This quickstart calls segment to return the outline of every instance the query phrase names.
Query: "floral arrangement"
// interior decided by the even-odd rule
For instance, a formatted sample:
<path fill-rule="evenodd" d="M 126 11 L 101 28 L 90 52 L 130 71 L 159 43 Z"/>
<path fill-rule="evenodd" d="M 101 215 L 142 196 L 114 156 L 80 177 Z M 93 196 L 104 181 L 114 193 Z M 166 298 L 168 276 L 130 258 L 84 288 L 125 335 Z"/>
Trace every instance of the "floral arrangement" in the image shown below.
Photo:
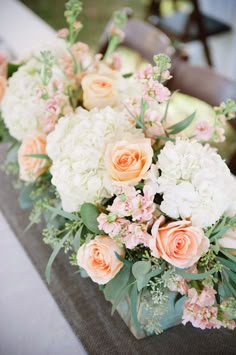
<path fill-rule="evenodd" d="M 46 268 L 46 280 L 50 281 L 51 267 L 61 248 L 68 254 L 71 264 L 80 271 L 83 277 L 89 276 L 99 287 L 106 299 L 112 302 L 112 313 L 117 309 L 137 337 L 160 332 L 176 324 L 190 322 L 193 326 L 205 329 L 225 327 L 234 330 L 236 314 L 236 182 L 225 163 L 215 149 L 210 146 L 211 142 L 224 140 L 224 122 L 235 117 L 236 105 L 231 99 L 215 108 L 214 123 L 204 118 L 196 122 L 195 113 L 169 125 L 168 107 L 173 95 L 165 85 L 170 78 L 171 59 L 162 53 L 154 56 L 155 66 L 148 65 L 133 75 L 121 75 L 121 60 L 114 51 L 125 35 L 122 30 L 126 20 L 124 11 L 116 12 L 109 34 L 109 44 L 105 55 L 91 55 L 88 45 L 76 40 L 83 25 L 77 20 L 82 8 L 81 1 L 69 0 L 65 12 L 68 28 L 60 30 L 55 41 L 33 50 L 30 57 L 20 64 L 8 63 L 8 81 L 6 57 L 0 56 L 0 82 L 1 114 L 0 139 L 10 145 L 4 169 L 19 176 L 17 186 L 20 190 L 20 204 L 22 208 L 32 208 L 29 227 L 43 218 L 46 226 L 43 232 L 43 240 L 54 249 Z"/>

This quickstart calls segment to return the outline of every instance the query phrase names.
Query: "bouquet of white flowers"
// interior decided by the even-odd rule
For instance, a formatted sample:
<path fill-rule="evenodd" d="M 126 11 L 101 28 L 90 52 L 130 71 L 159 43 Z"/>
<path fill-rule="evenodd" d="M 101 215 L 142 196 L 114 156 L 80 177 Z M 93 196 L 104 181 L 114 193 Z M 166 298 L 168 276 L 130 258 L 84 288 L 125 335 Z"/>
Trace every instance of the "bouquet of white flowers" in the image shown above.
<path fill-rule="evenodd" d="M 30 218 L 31 223 L 38 223 L 43 215 L 46 225 L 43 235 L 44 242 L 52 246 L 53 251 L 46 268 L 46 278 L 49 283 L 52 264 L 61 249 L 68 253 L 71 264 L 99 285 L 105 296 L 113 304 L 112 313 L 117 309 L 136 337 L 157 333 L 177 324 L 190 322 L 201 329 L 225 327 L 235 329 L 236 307 L 236 183 L 227 166 L 215 149 L 208 143 L 224 140 L 224 121 L 235 117 L 236 105 L 231 99 L 215 108 L 215 117 L 213 121 L 195 119 L 195 112 L 179 121 L 170 123 L 168 109 L 172 94 L 164 84 L 170 79 L 170 59 L 164 54 L 159 54 L 154 57 L 155 66 L 149 65 L 131 76 L 122 76 L 120 57 L 113 51 L 123 38 L 122 28 L 126 20 L 124 11 L 115 13 L 110 32 L 107 53 L 103 56 L 90 54 L 88 45 L 76 40 L 83 25 L 77 19 L 82 7 L 80 1 L 68 0 L 65 13 L 69 28 L 60 30 L 55 42 L 33 51 L 32 56 L 20 65 L 9 64 L 9 78 L 6 85 L 6 61 L 1 56 L 0 87 L 2 117 L 0 131 L 0 138 L 11 143 L 9 157 L 4 168 L 18 174 L 20 179 L 20 202 L 22 208 L 32 207 Z"/>

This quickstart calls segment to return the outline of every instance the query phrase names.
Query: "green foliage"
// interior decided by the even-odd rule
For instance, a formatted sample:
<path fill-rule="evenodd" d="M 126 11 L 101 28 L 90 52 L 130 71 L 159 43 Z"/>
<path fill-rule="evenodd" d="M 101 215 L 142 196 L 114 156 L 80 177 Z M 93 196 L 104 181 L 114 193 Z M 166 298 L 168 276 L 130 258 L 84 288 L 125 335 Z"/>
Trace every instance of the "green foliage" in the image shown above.
<path fill-rule="evenodd" d="M 2 116 L 1 111 L 0 112 L 0 142 L 5 143 L 15 144 L 17 141 L 10 135 L 8 130 L 6 126 Z"/>
<path fill-rule="evenodd" d="M 51 255 L 49 259 L 48 263 L 46 267 L 45 274 L 46 279 L 49 285 L 50 282 L 51 272 L 52 265 L 56 257 L 62 248 L 65 242 L 70 236 L 71 232 L 69 231 L 60 241 L 56 246 Z"/>
<path fill-rule="evenodd" d="M 221 103 L 219 107 L 215 107 L 214 109 L 217 117 L 218 119 L 220 116 L 224 116 L 227 119 L 229 120 L 235 118 L 236 108 L 236 104 L 234 100 L 233 99 L 229 99 L 225 102 Z"/>
<path fill-rule="evenodd" d="M 218 270 L 214 268 L 206 272 L 194 274 L 195 273 L 191 273 L 183 269 L 180 269 L 176 268 L 175 270 L 176 274 L 180 275 L 181 276 L 186 279 L 193 280 L 203 280 L 211 275 L 215 274 Z"/>
<path fill-rule="evenodd" d="M 196 114 L 196 111 L 183 120 L 167 128 L 167 133 L 170 135 L 174 135 L 181 132 L 187 128 L 189 126 L 190 126 L 194 119 Z"/>
<path fill-rule="evenodd" d="M 8 62 L 7 66 L 7 70 L 8 78 L 9 78 L 20 68 L 21 64 L 17 64 L 9 62 Z"/>
<path fill-rule="evenodd" d="M 163 77 L 163 74 L 167 72 L 170 69 L 171 65 L 171 60 L 169 56 L 165 54 L 161 53 L 160 54 L 154 55 L 153 59 L 156 65 L 153 69 L 153 79 L 158 81 L 162 83 L 163 82 L 166 80 L 165 75 Z M 169 75 L 166 77 L 169 78 Z"/>
<path fill-rule="evenodd" d="M 136 283 L 131 286 L 130 295 L 130 302 L 131 314 L 134 324 L 139 331 L 142 331 L 142 329 L 139 323 L 138 317 L 137 313 L 138 313 L 137 307 L 138 303 L 138 291 Z"/>
<path fill-rule="evenodd" d="M 51 159 L 47 156 L 49 155 L 43 154 L 28 154 L 24 156 L 29 157 L 40 159 L 50 160 Z"/>
<path fill-rule="evenodd" d="M 75 26 L 76 23 L 79 16 L 82 11 L 82 1 L 78 0 L 69 0 L 65 5 L 65 9 L 66 9 L 64 13 L 66 20 L 69 26 L 69 41 L 70 45 L 73 45 L 76 41 L 79 33 L 82 28 L 82 26 L 80 22 L 79 26 Z"/>
<path fill-rule="evenodd" d="M 117 32 L 110 31 L 109 40 L 108 46 L 106 52 L 104 56 L 104 60 L 105 60 L 114 52 L 116 48 L 122 41 L 122 39 Z M 127 14 L 125 10 L 123 8 L 122 10 L 116 11 L 113 16 L 113 22 L 111 26 L 119 31 L 120 30 L 126 25 L 127 19 Z"/>
<path fill-rule="evenodd" d="M 96 234 L 99 234 L 103 233 L 103 234 L 105 233 L 98 228 L 98 223 L 97 219 L 99 215 L 98 209 L 96 208 L 98 207 L 91 203 L 85 203 L 81 206 L 80 213 L 81 217 L 84 224 L 88 229 L 90 231 Z"/>
<path fill-rule="evenodd" d="M 65 218 L 66 219 L 67 219 L 71 221 L 80 221 L 80 220 L 79 216 L 75 215 L 76 214 L 70 213 L 65 211 L 60 208 L 58 208 L 47 205 L 46 207 L 45 205 L 46 208 L 55 214 L 55 216 L 57 215 Z"/>

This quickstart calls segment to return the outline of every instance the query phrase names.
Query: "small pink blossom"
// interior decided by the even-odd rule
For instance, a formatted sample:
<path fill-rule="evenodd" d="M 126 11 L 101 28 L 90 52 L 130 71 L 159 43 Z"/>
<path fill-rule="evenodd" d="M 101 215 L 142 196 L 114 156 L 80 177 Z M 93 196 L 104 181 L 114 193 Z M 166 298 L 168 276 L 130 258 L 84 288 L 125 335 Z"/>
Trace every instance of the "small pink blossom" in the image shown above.
<path fill-rule="evenodd" d="M 112 53 L 106 61 L 107 64 L 111 69 L 116 70 L 120 70 L 122 66 L 122 62 L 121 57 L 119 54 L 114 52 L 115 53 Z"/>
<path fill-rule="evenodd" d="M 151 235 L 147 232 L 147 228 L 145 224 L 131 223 L 128 227 L 126 232 L 123 237 L 124 237 L 124 242 L 126 246 L 128 249 L 132 249 L 136 247 L 137 245 L 142 244 L 145 246 L 148 246 L 149 244 L 149 240 L 151 239 Z"/>
<path fill-rule="evenodd" d="M 123 41 L 125 36 L 125 34 L 122 30 L 117 27 L 113 25 L 112 25 L 110 29 L 110 33 L 111 35 L 115 35 L 119 37 L 120 41 Z"/>
<path fill-rule="evenodd" d="M 60 106 L 58 102 L 55 98 L 49 98 L 51 99 L 47 100 L 46 104 L 45 109 L 48 114 L 50 114 L 58 116 L 60 112 Z"/>
<path fill-rule="evenodd" d="M 167 285 L 170 291 L 174 292 L 178 292 L 182 295 L 188 294 L 187 293 L 189 288 L 187 283 L 185 279 L 181 276 L 179 275 L 175 275 L 174 279 L 168 282 Z"/>
<path fill-rule="evenodd" d="M 145 186 L 143 190 L 143 195 L 141 195 L 141 191 L 137 190 L 132 186 L 126 186 L 122 191 L 114 200 L 112 205 L 108 207 L 108 210 L 119 217 L 127 217 L 131 216 L 134 221 L 142 221 L 142 222 L 151 220 L 155 210 L 153 189 L 149 186 Z"/>
<path fill-rule="evenodd" d="M 83 26 L 81 22 L 80 21 L 76 21 L 73 23 L 73 27 L 77 30 L 80 30 Z"/>
<path fill-rule="evenodd" d="M 148 221 L 152 219 L 153 214 L 155 210 L 155 206 L 153 202 L 154 198 L 153 189 L 149 186 L 144 186 L 143 191 L 143 196 L 140 194 L 134 198 L 133 203 L 133 210 L 132 217 L 134 221 Z"/>
<path fill-rule="evenodd" d="M 217 319 L 218 314 L 218 310 L 217 306 L 214 306 L 215 300 L 215 295 L 216 293 L 214 289 L 210 287 L 205 287 L 199 296 L 195 288 L 188 289 L 188 298 L 183 307 L 183 324 L 186 324 L 187 322 L 191 322 L 193 326 L 203 329 L 219 328 L 223 325 L 221 321 Z"/>
<path fill-rule="evenodd" d="M 193 132 L 195 135 L 197 140 L 201 140 L 208 141 L 212 136 L 214 132 L 214 127 L 211 125 L 206 121 L 199 121 L 195 126 Z"/>
<path fill-rule="evenodd" d="M 151 79 L 147 81 L 143 88 L 143 95 L 144 99 L 148 101 L 153 100 L 153 99 L 158 101 L 160 103 L 164 102 L 168 100 L 170 96 L 170 92 L 168 88 L 161 84 L 159 82 L 152 79 Z"/>
<path fill-rule="evenodd" d="M 225 129 L 222 127 L 216 127 L 214 133 L 214 141 L 218 143 L 219 142 L 224 142 L 225 140 Z"/>
<path fill-rule="evenodd" d="M 165 135 L 165 131 L 161 122 L 162 117 L 160 113 L 155 110 L 149 109 L 145 112 L 144 118 L 145 132 L 145 136 L 154 140 L 155 140 L 157 136 L 161 136 Z"/>
<path fill-rule="evenodd" d="M 69 30 L 67 28 L 63 28 L 59 30 L 57 34 L 57 37 L 62 38 L 67 38 L 69 34 Z"/>
<path fill-rule="evenodd" d="M 148 64 L 145 68 L 141 70 L 136 74 L 136 78 L 139 80 L 143 80 L 150 79 L 152 75 L 152 65 L 150 64 Z"/>
<path fill-rule="evenodd" d="M 126 219 L 122 218 L 116 218 L 116 216 L 108 215 L 101 213 L 97 219 L 97 220 L 99 224 L 99 229 L 102 230 L 112 238 L 117 237 L 124 233 L 130 223 L 130 221 Z"/>

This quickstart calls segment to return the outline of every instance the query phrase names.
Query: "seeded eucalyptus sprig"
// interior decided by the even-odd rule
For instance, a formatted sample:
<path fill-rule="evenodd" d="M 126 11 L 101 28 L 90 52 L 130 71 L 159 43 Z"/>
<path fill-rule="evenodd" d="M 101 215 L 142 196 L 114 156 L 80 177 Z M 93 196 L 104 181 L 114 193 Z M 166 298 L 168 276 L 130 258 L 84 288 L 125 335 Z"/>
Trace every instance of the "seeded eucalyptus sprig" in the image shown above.
<path fill-rule="evenodd" d="M 69 41 L 70 45 L 72 45 L 76 42 L 78 35 L 78 34 L 82 28 L 82 24 L 79 22 L 77 20 L 82 10 L 82 2 L 79 0 L 69 0 L 65 5 L 65 9 L 66 9 L 64 13 L 66 20 L 69 26 Z"/>

